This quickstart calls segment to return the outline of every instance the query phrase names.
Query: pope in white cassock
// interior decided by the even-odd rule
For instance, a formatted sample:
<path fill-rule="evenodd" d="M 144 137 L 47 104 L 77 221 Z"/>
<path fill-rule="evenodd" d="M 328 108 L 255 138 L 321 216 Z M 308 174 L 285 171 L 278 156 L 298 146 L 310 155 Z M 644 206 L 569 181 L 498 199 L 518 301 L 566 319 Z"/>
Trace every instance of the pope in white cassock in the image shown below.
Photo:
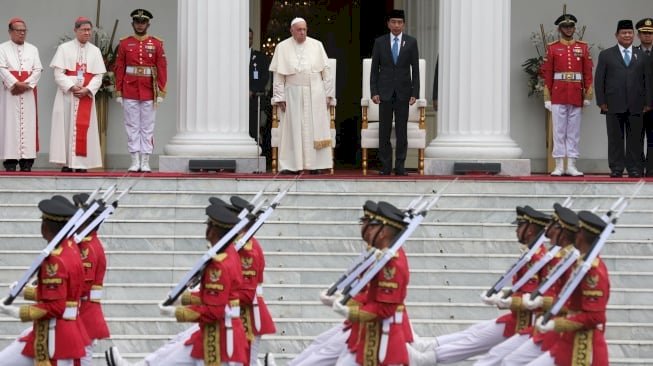
<path fill-rule="evenodd" d="M 75 39 L 59 45 L 50 65 L 54 70 L 54 79 L 58 88 L 53 106 L 50 147 L 50 162 L 63 165 L 62 172 L 83 172 L 87 169 L 101 167 L 102 162 L 94 97 L 102 84 L 102 76 L 107 71 L 99 48 L 89 42 L 92 34 L 92 24 L 89 19 L 81 17 L 75 21 Z"/>
<path fill-rule="evenodd" d="M 272 103 L 278 105 L 280 110 L 279 143 L 279 167 L 281 171 L 292 171 L 309 170 L 315 173 L 319 170 L 332 168 L 332 145 L 328 107 L 334 100 L 335 93 L 332 75 L 328 67 L 328 58 L 321 42 L 307 36 L 307 24 L 303 18 L 295 18 L 291 23 L 291 37 L 279 43 L 276 47 L 269 70 L 273 72 L 273 90 Z"/>
<path fill-rule="evenodd" d="M 0 90 L 0 159 L 7 171 L 15 171 L 18 163 L 21 171 L 30 171 L 38 150 L 36 87 L 42 71 L 42 67 L 37 47 L 25 41 L 27 30 L 25 22 L 19 18 L 12 18 L 9 22 L 9 30 L 10 40 L 0 44 L 0 79 L 2 83 Z"/>

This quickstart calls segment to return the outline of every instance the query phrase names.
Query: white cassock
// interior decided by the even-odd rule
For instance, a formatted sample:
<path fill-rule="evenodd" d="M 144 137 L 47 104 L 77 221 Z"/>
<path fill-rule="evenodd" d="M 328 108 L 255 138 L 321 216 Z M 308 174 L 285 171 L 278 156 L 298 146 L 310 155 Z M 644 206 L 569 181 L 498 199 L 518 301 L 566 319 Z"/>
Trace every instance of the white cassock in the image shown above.
<path fill-rule="evenodd" d="M 54 70 L 54 79 L 58 88 L 55 98 L 52 115 L 50 150 L 50 162 L 63 165 L 75 169 L 83 169 L 96 168 L 102 166 L 97 117 L 95 107 L 94 97 L 102 84 L 102 78 L 106 70 L 99 48 L 89 42 L 83 45 L 75 39 L 59 45 L 50 65 Z M 81 99 L 74 96 L 69 88 L 82 83 L 92 92 L 93 98 L 86 97 Z M 87 118 L 78 118 L 78 111 L 84 104 L 83 99 L 90 99 L 91 103 Z M 83 124 L 88 124 L 87 131 Z"/>
<path fill-rule="evenodd" d="M 2 83 L 0 90 L 0 160 L 13 159 L 35 159 L 37 151 L 37 107 L 35 89 L 41 75 L 42 67 L 37 48 L 28 42 L 21 45 L 8 41 L 0 44 L 0 79 Z M 18 80 L 28 83 L 32 89 L 19 95 L 11 95 L 11 89 Z"/>
<path fill-rule="evenodd" d="M 328 65 L 328 58 L 321 42 L 309 37 L 300 45 L 291 37 L 277 44 L 269 69 L 273 72 L 273 90 L 272 103 L 286 102 L 286 112 L 279 111 L 279 169 L 297 171 L 301 170 L 328 169 L 332 168 L 332 143 L 330 129 L 330 118 L 327 106 L 327 97 L 335 97 L 334 83 Z"/>

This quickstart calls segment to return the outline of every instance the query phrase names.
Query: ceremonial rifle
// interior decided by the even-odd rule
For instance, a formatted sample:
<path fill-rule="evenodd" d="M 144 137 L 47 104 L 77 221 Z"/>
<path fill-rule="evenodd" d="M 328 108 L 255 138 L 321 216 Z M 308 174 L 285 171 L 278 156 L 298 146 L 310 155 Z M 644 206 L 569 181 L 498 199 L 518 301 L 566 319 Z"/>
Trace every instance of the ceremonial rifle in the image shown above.
<path fill-rule="evenodd" d="M 258 230 L 264 223 L 269 217 L 279 204 L 285 196 L 289 190 L 292 184 L 292 181 L 284 190 L 279 192 L 274 198 L 264 212 L 258 215 L 255 222 L 241 238 L 236 242 L 235 247 L 238 252 Z"/>
<path fill-rule="evenodd" d="M 558 298 L 549 311 L 544 314 L 542 320 L 542 324 L 546 324 L 551 318 L 557 315 L 590 269 L 594 261 L 600 253 L 607 240 L 612 233 L 619 217 L 627 207 L 629 203 L 639 192 L 644 185 L 643 180 L 638 183 L 632 196 L 627 200 L 623 201 L 618 209 L 611 215 L 612 212 L 608 212 L 609 220 L 599 236 L 593 243 L 589 252 L 584 256 L 582 264 L 576 268 L 562 289 Z"/>
<path fill-rule="evenodd" d="M 250 211 L 246 208 L 242 210 L 238 216 L 241 220 L 217 241 L 218 242 L 206 251 L 203 255 L 187 273 L 183 277 L 180 281 L 168 294 L 162 305 L 169 306 L 173 304 L 178 297 L 182 295 L 185 290 L 194 286 L 200 281 L 203 270 L 207 264 L 224 246 L 228 245 L 237 234 L 245 227 L 249 224 L 250 220 L 246 215 L 250 212 L 258 212 L 266 201 L 262 199 L 257 206 Z"/>
<path fill-rule="evenodd" d="M 559 278 L 573 265 L 580 256 L 580 253 L 575 247 L 566 254 L 564 258 L 553 267 L 546 278 L 542 281 L 536 290 L 532 292 L 530 296 L 531 300 L 535 300 L 539 296 L 541 296 L 548 291 L 550 287 L 554 285 Z M 618 209 L 622 204 L 624 200 L 624 197 L 620 197 L 611 207 L 609 211 L 601 217 L 603 221 L 608 222 L 612 212 Z"/>
<path fill-rule="evenodd" d="M 74 235 L 74 240 L 77 244 L 84 238 L 92 231 L 104 222 L 114 212 L 117 207 L 120 200 L 125 195 L 132 189 L 135 183 L 129 187 L 122 192 L 115 200 L 78 234 Z"/>
<path fill-rule="evenodd" d="M 9 294 L 5 299 L 4 304 L 8 306 L 12 304 L 15 299 L 30 280 L 37 272 L 45 259 L 57 248 L 62 241 L 74 233 L 85 220 L 84 217 L 88 217 L 85 213 L 91 209 L 91 207 L 87 210 L 79 207 L 75 213 L 66 223 L 63 228 L 59 230 L 55 236 L 38 255 L 27 270 L 24 272 L 16 283 L 16 285 L 11 288 Z M 95 189 L 91 194 L 86 202 L 90 202 L 98 193 L 100 188 Z M 105 194 L 105 195 L 112 189 L 110 187 Z"/>
<path fill-rule="evenodd" d="M 391 245 L 384 251 L 382 256 L 371 265 L 365 272 L 360 280 L 347 291 L 347 289 L 343 290 L 343 297 L 340 302 L 342 305 L 346 305 L 349 300 L 360 292 L 376 275 L 394 256 L 404 243 L 417 228 L 421 223 L 429 210 L 440 198 L 442 194 L 440 194 L 428 201 L 424 201 L 416 206 L 413 217 L 409 219 L 409 223 L 394 239 Z"/>
<path fill-rule="evenodd" d="M 359 256 L 341 276 L 327 291 L 327 296 L 332 296 L 338 289 L 344 293 L 348 293 L 361 274 L 374 263 L 377 259 L 375 255 L 378 251 L 373 246 L 369 246 L 361 252 Z M 415 208 L 424 198 L 424 194 L 411 201 L 406 209 L 405 214 L 411 215 L 415 209 Z M 450 182 L 449 182 L 441 189 L 436 197 L 436 201 L 441 196 L 443 191 L 453 182 L 457 181 L 457 178 Z"/>

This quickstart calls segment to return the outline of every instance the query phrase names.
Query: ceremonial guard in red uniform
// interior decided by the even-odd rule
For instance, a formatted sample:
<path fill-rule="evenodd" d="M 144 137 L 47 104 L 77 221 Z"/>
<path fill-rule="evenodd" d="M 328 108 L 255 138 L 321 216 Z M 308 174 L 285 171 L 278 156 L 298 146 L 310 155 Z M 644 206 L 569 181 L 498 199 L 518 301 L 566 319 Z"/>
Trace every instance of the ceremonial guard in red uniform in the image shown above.
<path fill-rule="evenodd" d="M 476 362 L 474 366 L 489 366 L 493 365 L 512 366 L 521 366 L 538 357 L 559 340 L 558 334 L 553 332 L 541 334 L 533 325 L 525 328 L 493 348 Z M 565 255 L 572 250 L 576 234 L 578 230 L 578 218 L 574 212 L 556 203 L 554 207 L 554 213 L 545 233 L 553 245 L 562 247 L 537 274 L 533 280 L 539 280 L 538 287 Z M 534 301 L 530 299 L 531 294 L 526 291 L 519 291 L 520 295 L 514 295 L 509 299 L 502 299 L 502 303 L 508 301 L 512 310 L 529 311 L 536 313 L 549 310 L 565 282 L 571 270 L 567 270 L 566 275 L 560 278 L 542 296 L 538 296 Z M 529 286 L 532 293 L 534 286 Z"/>
<path fill-rule="evenodd" d="M 241 317 L 249 345 L 250 353 L 249 365 L 258 365 L 258 348 L 261 336 L 265 334 L 274 334 L 276 330 L 274 322 L 263 297 L 263 287 L 265 264 L 265 257 L 260 243 L 252 236 L 246 244 L 238 251 L 243 277 L 243 282 L 240 287 L 239 294 Z M 232 196 L 230 200 L 232 206 L 237 212 L 241 212 L 244 208 L 254 209 L 249 202 L 237 196 Z M 250 214 L 250 223 L 243 231 L 243 235 L 255 221 L 255 216 Z"/>
<path fill-rule="evenodd" d="M 129 171 L 137 171 L 150 172 L 149 158 L 153 150 L 153 139 L 157 104 L 162 102 L 166 94 L 167 72 L 167 63 L 162 39 L 147 34 L 153 14 L 145 9 L 136 9 L 131 14 L 133 27 L 135 34 L 121 39 L 118 48 L 115 65 L 116 93 L 116 100 L 124 106 L 124 117 L 128 140 L 128 147 L 132 160 Z"/>
<path fill-rule="evenodd" d="M 343 305 L 338 301 L 334 301 L 332 309 L 353 323 L 358 323 L 358 331 L 350 333 L 350 340 L 356 337 L 356 348 L 355 353 L 349 353 L 340 358 L 339 365 L 408 365 L 408 353 L 406 349 L 407 338 L 412 338 L 412 334 L 406 334 L 404 319 L 405 300 L 410 276 L 407 259 L 403 250 L 399 249 L 396 254 L 378 273 L 371 281 L 367 288 L 367 295 L 360 305 Z M 372 245 L 382 251 L 388 249 L 395 237 L 406 225 L 403 212 L 387 202 L 379 202 L 375 219 L 369 222 L 372 238 Z"/>
<path fill-rule="evenodd" d="M 496 305 L 501 309 L 510 309 L 510 312 L 499 317 L 478 323 L 462 331 L 436 337 L 435 341 L 429 342 L 416 341 L 409 346 L 411 366 L 433 365 L 437 362 L 444 363 L 458 362 L 487 352 L 495 346 L 526 329 L 532 324 L 532 311 L 520 307 L 522 293 L 529 293 L 535 290 L 539 282 L 539 276 L 534 276 L 508 301 L 499 301 L 503 296 L 502 291 L 490 297 L 485 296 L 485 290 L 482 295 L 483 302 L 490 305 Z M 522 246 L 522 250 L 529 250 L 534 241 L 548 225 L 550 220 L 549 216 L 528 206 L 516 208 L 517 216 L 517 237 Z M 546 249 L 543 245 L 535 252 L 531 258 L 512 278 L 513 284 L 522 278 L 530 268 L 546 254 Z"/>
<path fill-rule="evenodd" d="M 553 345 L 549 352 L 532 361 L 529 365 L 536 366 L 605 366 L 609 365 L 608 350 L 605 338 L 606 310 L 610 292 L 610 283 L 607 268 L 602 259 L 597 256 L 590 268 L 565 304 L 566 314 L 557 316 L 542 325 L 540 317 L 536 323 L 539 332 L 555 332 L 560 333 L 560 340 Z M 606 224 L 601 218 L 588 211 L 580 211 L 578 215 L 580 230 L 576 237 L 576 248 L 580 251 L 582 256 L 586 255 L 592 248 L 594 242 L 601 234 Z M 582 266 L 582 260 L 575 265 Z"/>
<path fill-rule="evenodd" d="M 590 105 L 593 97 L 593 78 L 592 69 L 593 65 L 588 43 L 573 39 L 577 18 L 570 14 L 563 14 L 555 21 L 560 35 L 560 40 L 548 44 L 544 62 L 541 68 L 541 75 L 544 80 L 544 106 L 552 112 L 553 130 L 553 146 L 552 155 L 556 163 L 551 175 L 558 176 L 565 174 L 573 176 L 580 176 L 584 175 L 576 167 L 576 161 L 579 157 L 579 144 L 582 107 Z M 564 160 L 567 156 L 567 171 L 564 170 Z"/>
<path fill-rule="evenodd" d="M 249 360 L 248 355 L 248 347 L 244 329 L 240 318 L 239 293 L 242 282 L 242 272 L 238 255 L 233 245 L 227 244 L 216 254 L 203 270 L 198 291 L 185 293 L 180 307 L 159 305 L 162 315 L 173 316 L 180 322 L 191 322 L 199 324 L 199 329 L 191 328 L 193 332 L 185 342 L 177 342 L 165 346 L 137 364 L 153 366 L 194 365 L 216 366 L 223 365 L 237 366 L 246 364 Z M 211 246 L 215 245 L 239 220 L 234 213 L 222 205 L 212 204 L 206 208 L 207 219 L 206 238 Z M 120 355 L 116 347 L 111 347 L 105 354 L 108 366 L 121 366 L 130 365 Z"/>
<path fill-rule="evenodd" d="M 18 318 L 23 322 L 32 321 L 34 325 L 0 353 L 0 366 L 75 366 L 85 354 L 85 348 L 90 342 L 82 324 L 78 319 L 79 303 L 82 290 L 83 270 L 80 254 L 76 244 L 71 240 L 64 240 L 42 263 L 38 271 L 36 287 L 26 287 L 23 292 L 26 300 L 35 301 L 34 305 L 10 306 L 4 305 L 4 299 L 0 300 L 0 312 Z M 48 199 L 40 202 L 38 206 L 42 213 L 41 234 L 48 243 L 53 239 L 75 212 L 75 208 L 70 202 L 66 203 L 56 199 Z"/>
<path fill-rule="evenodd" d="M 103 283 L 106 272 L 107 264 L 104 248 L 97 234 L 99 226 L 94 229 L 78 244 L 84 269 L 84 283 L 80 307 L 80 318 L 92 342 L 86 349 L 86 355 L 82 360 L 82 366 L 91 366 L 92 362 L 93 350 L 97 340 L 109 338 L 110 334 L 104 315 L 101 303 L 103 295 Z M 89 196 L 87 193 L 79 194 L 73 196 L 73 201 L 77 207 L 84 208 Z M 101 213 L 106 208 L 100 207 L 87 221 L 87 223 L 80 228 L 80 232 Z"/>

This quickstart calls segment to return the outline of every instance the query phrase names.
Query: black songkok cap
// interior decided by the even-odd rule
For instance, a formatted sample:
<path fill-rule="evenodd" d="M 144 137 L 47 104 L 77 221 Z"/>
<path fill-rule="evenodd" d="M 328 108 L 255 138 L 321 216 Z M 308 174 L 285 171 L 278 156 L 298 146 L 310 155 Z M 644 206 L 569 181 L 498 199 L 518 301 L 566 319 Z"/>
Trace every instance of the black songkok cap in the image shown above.
<path fill-rule="evenodd" d="M 374 201 L 369 200 L 364 203 L 363 208 L 363 215 L 360 220 L 374 220 L 377 214 L 378 206 Z"/>
<path fill-rule="evenodd" d="M 559 222 L 562 228 L 574 232 L 578 232 L 578 216 L 572 210 L 561 205 L 555 202 L 554 206 L 554 210 L 553 219 Z"/>
<path fill-rule="evenodd" d="M 405 15 L 404 10 L 398 9 L 393 9 L 388 16 L 388 19 L 397 18 L 404 20 L 405 20 Z"/>
<path fill-rule="evenodd" d="M 563 14 L 557 18 L 554 24 L 557 26 L 573 26 L 577 23 L 577 19 L 574 15 L 570 14 Z"/>
<path fill-rule="evenodd" d="M 382 224 L 391 226 L 396 228 L 400 230 L 404 229 L 407 225 L 407 223 L 403 221 L 404 217 L 404 213 L 399 209 L 391 204 L 387 202 L 382 201 L 377 204 L 377 213 L 374 220 L 381 222 Z"/>
<path fill-rule="evenodd" d="M 632 20 L 628 20 L 619 20 L 617 28 L 617 32 L 623 29 L 628 29 L 633 30 L 633 25 Z"/>
<path fill-rule="evenodd" d="M 600 235 L 603 230 L 607 225 L 600 217 L 589 211 L 580 211 L 578 214 L 579 224 L 579 228 L 586 230 L 595 235 Z"/>
<path fill-rule="evenodd" d="M 217 205 L 211 204 L 206 209 L 206 213 L 208 217 L 208 223 L 219 227 L 225 229 L 230 229 L 236 225 L 239 221 L 239 220 L 235 213 L 230 210 L 226 207 L 221 205 Z"/>
<path fill-rule="evenodd" d="M 65 197 L 61 196 L 64 200 L 58 199 L 60 198 L 55 198 L 43 200 L 39 202 L 38 206 L 42 213 L 42 219 L 57 222 L 65 222 L 69 220 L 75 213 L 76 209 L 69 201 L 65 202 Z"/>
<path fill-rule="evenodd" d="M 636 25 L 636 29 L 640 32 L 653 32 L 653 19 L 651 18 L 645 18 L 639 21 L 638 21 Z"/>
<path fill-rule="evenodd" d="M 236 213 L 239 214 L 243 209 L 247 209 L 248 211 L 247 217 L 251 220 L 251 219 L 255 219 L 256 217 L 255 213 L 251 212 L 254 210 L 255 206 L 250 203 L 246 200 L 238 196 L 232 196 L 230 199 L 231 205 L 237 210 Z"/>
<path fill-rule="evenodd" d="M 147 10 L 143 9 L 135 9 L 135 10 L 131 12 L 130 16 L 134 19 L 138 19 L 140 20 L 144 19 L 149 20 L 153 19 L 153 17 L 152 13 Z"/>

